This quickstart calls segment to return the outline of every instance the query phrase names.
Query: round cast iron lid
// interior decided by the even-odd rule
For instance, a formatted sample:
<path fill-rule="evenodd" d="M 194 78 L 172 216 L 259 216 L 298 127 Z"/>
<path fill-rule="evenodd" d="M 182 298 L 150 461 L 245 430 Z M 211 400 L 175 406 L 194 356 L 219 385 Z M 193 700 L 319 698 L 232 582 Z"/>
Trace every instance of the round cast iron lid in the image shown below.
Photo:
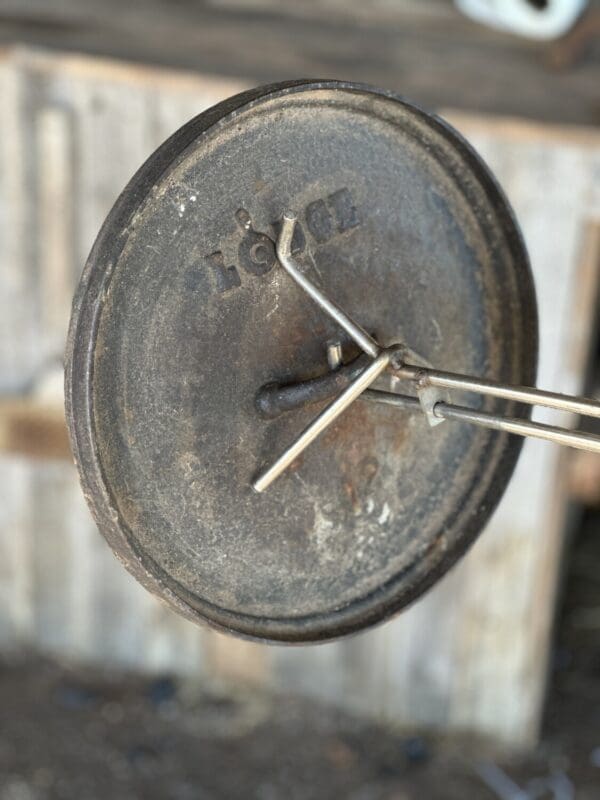
<path fill-rule="evenodd" d="M 425 417 L 358 400 L 262 495 L 251 490 L 252 478 L 288 445 L 321 408 L 314 405 L 267 420 L 258 413 L 254 397 L 265 383 L 303 381 L 327 372 L 326 345 L 341 332 L 279 266 L 273 246 L 284 209 L 298 213 L 293 252 L 306 273 L 384 345 L 403 341 L 426 365 L 521 384 L 534 383 L 538 332 L 534 289 L 522 240 L 508 204 L 484 163 L 448 124 L 387 92 L 349 83 L 304 81 L 264 87 L 234 97 L 191 120 L 158 149 L 135 175 L 110 213 L 91 252 L 75 301 L 67 349 L 67 412 L 73 448 L 86 495 L 102 534 L 135 577 L 186 616 L 248 637 L 287 642 L 317 641 L 346 634 L 382 621 L 420 595 L 457 560 L 485 524 L 505 488 L 519 452 L 520 439 L 459 423 L 429 428 Z M 506 401 L 477 398 L 481 409 L 515 416 L 524 412 Z"/>

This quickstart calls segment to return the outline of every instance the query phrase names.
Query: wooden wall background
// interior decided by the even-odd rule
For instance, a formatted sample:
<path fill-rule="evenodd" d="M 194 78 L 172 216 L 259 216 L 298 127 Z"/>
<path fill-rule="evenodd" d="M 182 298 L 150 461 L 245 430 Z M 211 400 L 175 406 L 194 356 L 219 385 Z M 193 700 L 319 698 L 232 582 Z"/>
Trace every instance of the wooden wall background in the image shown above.
<path fill-rule="evenodd" d="M 546 443 L 527 442 L 511 486 L 487 531 L 460 565 L 410 611 L 377 630 L 337 643 L 315 647 L 283 648 L 249 644 L 193 627 L 142 590 L 115 560 L 91 521 L 72 465 L 64 459 L 36 460 L 9 453 L 0 456 L 0 649 L 30 648 L 68 658 L 256 683 L 283 690 L 302 692 L 404 725 L 476 730 L 521 745 L 536 737 L 542 705 L 556 592 L 568 518 L 566 454 Z M 15 49 L 4 52 L 0 67 L 0 395 L 15 402 L 27 395 L 48 408 L 61 402 L 60 365 L 72 292 L 94 237 L 114 199 L 143 159 L 179 125 L 206 107 L 242 88 L 242 81 L 213 79 L 86 58 Z M 450 112 L 445 115 L 472 141 L 499 177 L 521 221 L 533 263 L 540 303 L 542 342 L 539 385 L 559 391 L 580 392 L 595 318 L 600 242 L 600 134 L 593 130 L 551 127 L 512 120 L 473 117 Z"/>
<path fill-rule="evenodd" d="M 538 43 L 475 24 L 460 13 L 451 0 L 197 0 L 53 0 L 0 0 L 0 42 L 27 42 L 39 47 L 81 52 L 232 77 L 245 76 L 258 84 L 302 76 L 361 81 L 384 86 L 420 100 L 423 105 L 479 110 L 547 121 L 597 125 L 600 120 L 598 101 L 598 73 L 600 62 L 600 0 L 588 0 L 588 9 L 575 28 L 560 40 Z"/>

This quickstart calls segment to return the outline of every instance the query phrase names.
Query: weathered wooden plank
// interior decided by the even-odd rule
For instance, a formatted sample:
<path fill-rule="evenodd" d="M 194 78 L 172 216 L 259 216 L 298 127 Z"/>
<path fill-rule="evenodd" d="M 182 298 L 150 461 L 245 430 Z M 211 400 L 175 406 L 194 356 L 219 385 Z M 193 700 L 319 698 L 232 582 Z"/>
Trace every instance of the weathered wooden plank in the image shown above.
<path fill-rule="evenodd" d="M 5 98 L 11 100 L 3 118 L 3 168 L 0 190 L 11 202 L 2 204 L 6 234 L 2 244 L 3 309 L 0 318 L 6 329 L 0 369 L 4 391 L 28 392 L 32 399 L 5 401 L 4 410 L 19 411 L 19 418 L 36 403 L 36 386 L 60 364 L 73 291 L 80 271 L 102 221 L 124 185 L 142 161 L 176 126 L 226 94 L 216 81 L 207 81 L 204 100 L 197 79 L 161 74 L 162 90 L 155 88 L 156 71 L 103 67 L 85 60 L 70 59 L 68 64 L 41 54 L 17 56 L 0 69 Z M 1 537 L 5 568 L 0 583 L 6 596 L 12 596 L 11 613 L 4 624 L 10 639 L 28 618 L 31 630 L 24 637 L 56 652 L 70 652 L 86 658 L 104 658 L 133 666 L 194 671 L 201 665 L 202 632 L 174 615 L 129 578 L 94 529 L 72 468 L 63 465 L 25 466 L 16 471 L 10 461 L 4 485 L 15 499 L 17 508 L 7 507 Z M 62 395 L 52 391 L 43 401 L 51 418 L 62 404 Z M 157 111 L 160 98 L 169 112 L 164 122 Z M 174 101 L 165 103 L 166 86 L 174 86 Z M 17 475 L 22 481 L 21 493 L 10 487 Z M 39 451 L 43 442 L 30 443 Z M 30 514 L 18 513 L 29 506 Z M 32 501 L 25 503 L 23 491 Z"/>
<path fill-rule="evenodd" d="M 22 243 L 27 230 L 25 187 L 22 142 L 18 134 L 20 76 L 13 69 L 0 69 L 0 127 L 2 131 L 0 138 L 0 303 L 0 392 L 4 395 L 22 391 L 31 381 L 36 369 L 37 356 L 33 323 L 29 300 L 33 290 L 31 276 L 25 268 Z M 32 642 L 33 610 L 30 527 L 31 493 L 29 464 L 21 459 L 0 457 L 0 599 L 0 643 L 4 648 Z"/>
<path fill-rule="evenodd" d="M 32 567 L 31 536 L 31 512 L 33 497 L 31 489 L 31 469 L 28 463 L 21 459 L 0 457 L 0 483 L 2 487 L 0 507 L 0 646 L 4 651 L 30 645 L 36 640 L 33 634 L 34 626 L 33 597 L 34 574 Z"/>
<path fill-rule="evenodd" d="M 71 453 L 62 409 L 50 404 L 36 401 L 28 396 L 14 400 L 0 400 L 0 452 L 10 452 L 36 458 L 59 458 L 71 461 Z"/>
<path fill-rule="evenodd" d="M 507 740 L 532 741 L 537 734 L 545 682 L 560 558 L 566 529 L 568 502 L 563 453 L 558 448 L 531 441 L 526 444 L 511 485 L 486 532 L 462 567 L 463 583 L 456 679 L 453 691 L 452 723 L 500 735 Z M 587 220 L 599 216 L 598 204 L 592 201 L 593 176 L 600 162 L 599 137 L 577 144 L 570 139 L 541 131 L 533 138 L 528 127 L 514 123 L 512 137 L 506 128 L 484 132 L 479 124 L 472 129 L 461 119 L 456 121 L 492 166 L 517 211 L 532 261 L 538 296 L 541 345 L 537 385 L 564 392 L 583 391 L 584 369 L 597 314 L 596 299 L 597 271 L 581 260 L 581 248 Z M 535 417 L 545 421 L 552 418 L 551 412 L 539 410 Z"/>
<path fill-rule="evenodd" d="M 0 4 L 0 41 L 32 44 L 196 70 L 209 74 L 241 76 L 258 83 L 302 76 L 362 81 L 388 87 L 431 107 L 444 106 L 582 124 L 598 123 L 597 89 L 599 51 L 593 23 L 581 29 L 580 41 L 542 44 L 499 33 L 465 19 L 448 0 L 379 0 L 372 2 L 329 0 L 282 3 L 275 0 L 221 0 L 217 3 L 199 3 L 194 0 L 143 0 L 124 5 L 116 0 L 65 0 L 50 5 L 46 0 L 22 0 Z M 598 15 L 599 0 L 590 0 Z"/>
<path fill-rule="evenodd" d="M 463 563 L 417 605 L 390 624 L 347 641 L 309 648 L 268 648 L 237 641 L 192 627 L 142 590 L 118 564 L 93 526 L 70 464 L 32 465 L 20 459 L 0 459 L 0 479 L 10 498 L 0 505 L 0 644 L 25 642 L 82 658 L 113 661 L 148 669 L 171 669 L 188 674 L 210 673 L 305 693 L 402 724 L 475 729 L 521 744 L 534 738 L 540 712 L 567 507 L 566 484 L 558 451 L 543 442 L 528 442 L 511 487 L 487 531 Z M 101 222 L 123 185 L 148 153 L 181 123 L 217 100 L 242 88 L 243 84 L 98 61 L 20 52 L 0 63 L 0 86 L 4 102 L 0 110 L 0 327 L 0 383 L 4 392 L 39 386 L 55 368 L 62 346 L 69 295 Z M 595 317 L 595 285 L 599 270 L 583 245 L 585 229 L 600 219 L 600 206 L 593 176 L 599 171 L 600 136 L 594 131 L 557 128 L 452 113 L 450 117 L 487 158 L 517 209 L 531 253 L 540 298 L 542 337 L 539 385 L 564 391 L 580 390 L 586 352 Z"/>

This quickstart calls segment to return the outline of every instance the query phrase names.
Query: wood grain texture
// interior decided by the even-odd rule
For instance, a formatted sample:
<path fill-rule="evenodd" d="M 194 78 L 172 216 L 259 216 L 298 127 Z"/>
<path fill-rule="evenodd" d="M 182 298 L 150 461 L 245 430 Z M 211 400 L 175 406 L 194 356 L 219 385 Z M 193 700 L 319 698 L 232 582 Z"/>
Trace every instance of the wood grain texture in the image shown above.
<path fill-rule="evenodd" d="M 443 106 L 581 124 L 597 124 L 600 120 L 598 97 L 600 41 L 593 24 L 582 21 L 577 35 L 555 43 L 536 43 L 479 26 L 462 16 L 449 0 L 348 0 L 305 0 L 283 3 L 278 0 L 177 0 L 132 0 L 125 4 L 116 0 L 60 0 L 0 0 L 0 42 L 18 42 L 201 71 L 207 74 L 243 76 L 255 84 L 300 77 L 333 78 L 360 81 L 393 89 L 430 107 Z M 600 0 L 592 0 L 588 17 L 600 16 Z"/>
<path fill-rule="evenodd" d="M 568 496 L 563 457 L 551 444 L 528 441 L 509 490 L 484 535 L 460 565 L 414 607 L 389 624 L 349 640 L 316 647 L 273 648 L 238 642 L 191 626 L 145 592 L 124 571 L 95 530 L 70 463 L 36 463 L 4 455 L 0 460 L 0 616 L 0 646 L 28 645 L 69 657 L 193 675 L 218 675 L 312 695 L 399 724 L 482 731 L 517 745 L 534 741 L 538 729 L 561 558 L 568 521 Z M 69 299 L 84 260 L 107 211 L 134 170 L 167 135 L 200 110 L 243 87 L 243 81 L 220 80 L 87 59 L 18 50 L 6 54 L 0 63 L 0 304 L 0 385 L 5 396 L 28 391 L 60 360 Z M 600 169 L 600 135 L 594 130 L 554 128 L 521 121 L 446 113 L 491 165 L 516 209 L 531 254 L 540 303 L 541 347 L 539 386 L 574 393 L 582 388 L 590 336 L 595 324 L 598 269 L 585 254 L 588 228 L 600 220 L 600 201 L 595 177 Z"/>
<path fill-rule="evenodd" d="M 43 404 L 35 398 L 38 388 L 61 360 L 73 290 L 92 243 L 111 205 L 142 160 L 177 127 L 196 113 L 237 89 L 237 84 L 94 62 L 76 57 L 58 58 L 18 51 L 4 57 L 0 65 L 1 106 L 0 165 L 0 298 L 0 381 L 6 449 L 35 449 L 38 455 L 53 456 L 38 435 L 54 427 L 57 408 L 62 408 L 62 396 L 46 392 Z M 103 659 L 135 667 L 196 672 L 202 669 L 204 632 L 185 623 L 139 587 L 119 565 L 93 525 L 71 464 L 29 462 L 4 456 L 0 461 L 0 476 L 6 497 L 0 521 L 0 596 L 6 600 L 0 624 L 0 641 L 6 646 L 31 643 L 51 652 L 94 660 Z M 21 421 L 21 434 L 32 433 L 35 439 L 27 443 L 15 428 Z"/>

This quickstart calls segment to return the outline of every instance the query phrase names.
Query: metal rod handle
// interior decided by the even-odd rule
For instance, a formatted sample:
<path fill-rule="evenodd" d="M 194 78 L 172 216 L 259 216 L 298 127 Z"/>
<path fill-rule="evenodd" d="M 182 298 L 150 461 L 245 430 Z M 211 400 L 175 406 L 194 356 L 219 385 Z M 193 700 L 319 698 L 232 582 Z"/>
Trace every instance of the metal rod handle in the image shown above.
<path fill-rule="evenodd" d="M 600 419 L 600 403 L 590 399 L 549 392 L 530 387 L 506 385 L 496 381 L 409 365 L 406 364 L 394 369 L 394 373 L 400 377 L 442 388 L 456 389 L 475 392 L 484 395 L 497 397 L 533 405 L 539 405 Z"/>
<path fill-rule="evenodd" d="M 434 406 L 434 415 L 446 419 L 458 420 L 488 428 L 549 441 L 574 448 L 586 450 L 596 453 L 600 453 L 600 437 L 588 434 L 568 430 L 564 428 L 516 418 L 503 417 L 441 402 Z"/>
<path fill-rule="evenodd" d="M 294 230 L 297 218 L 292 212 L 286 211 L 283 215 L 281 228 L 276 247 L 278 259 L 285 270 L 293 279 L 319 306 L 345 330 L 362 350 L 373 358 L 377 357 L 381 350 L 377 342 L 359 325 L 352 320 L 336 303 L 331 300 L 321 291 L 301 272 L 291 255 L 291 247 Z"/>
<path fill-rule="evenodd" d="M 433 412 L 436 417 L 443 419 L 456 420 L 487 428 L 540 439 L 571 447 L 600 454 L 600 437 L 590 434 L 568 430 L 564 428 L 521 419 L 504 417 L 485 412 L 478 411 L 462 406 L 445 403 L 440 401 L 434 405 Z M 382 403 L 413 412 L 423 412 L 418 398 L 377 390 L 366 390 L 363 395 L 365 400 Z"/>

